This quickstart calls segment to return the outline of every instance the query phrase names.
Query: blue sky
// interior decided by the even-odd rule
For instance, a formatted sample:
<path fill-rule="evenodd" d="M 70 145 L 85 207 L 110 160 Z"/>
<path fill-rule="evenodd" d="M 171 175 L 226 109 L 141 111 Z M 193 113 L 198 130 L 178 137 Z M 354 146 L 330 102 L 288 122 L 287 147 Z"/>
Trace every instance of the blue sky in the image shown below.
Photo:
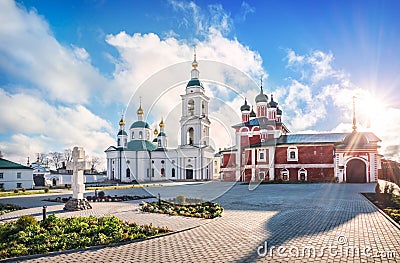
<path fill-rule="evenodd" d="M 256 85 L 240 85 L 238 81 L 232 83 L 241 96 L 229 93 L 209 84 L 209 96 L 223 100 L 225 107 L 215 107 L 215 122 L 227 111 L 235 111 L 235 115 L 219 121 L 228 126 L 240 120 L 238 108 L 246 96 L 252 104 L 256 94 L 260 76 L 264 75 L 264 88 L 275 96 L 284 111 L 283 120 L 293 132 L 351 131 L 351 97 L 357 96 L 359 130 L 374 131 L 382 140 L 381 154 L 399 161 L 400 140 L 396 133 L 400 126 L 400 76 L 400 48 L 400 23 L 397 12 L 400 8 L 399 1 L 179 1 L 175 0 L 165 1 L 51 1 L 8 0 L 0 2 L 0 108 L 3 114 L 0 118 L 0 150 L 11 159 L 22 162 L 37 152 L 60 151 L 76 144 L 83 145 L 90 154 L 104 158 L 103 150 L 113 143 L 121 111 L 125 109 L 131 95 L 138 94 L 141 83 L 160 70 L 184 62 L 181 73 L 176 79 L 188 79 L 193 47 L 197 46 L 201 77 L 218 78 L 217 74 L 207 75 L 207 69 L 201 68 L 201 60 L 219 61 L 245 73 Z M 165 111 L 172 112 L 167 130 L 171 134 L 177 134 L 176 123 L 179 114 L 178 103 L 171 108 L 168 102 L 160 102 L 148 118 L 153 128 Z M 225 139 L 232 134 L 213 132 L 215 148 L 227 146 L 232 142 Z M 126 113 L 129 124 L 134 120 L 138 97 L 134 95 Z M 154 100 L 153 94 L 142 94 L 144 105 L 149 108 Z M 177 95 L 176 104 L 184 88 L 177 88 L 170 96 Z M 170 135 L 171 147 L 178 143 L 176 136 Z M 162 80 L 157 86 L 160 93 L 164 89 Z"/>

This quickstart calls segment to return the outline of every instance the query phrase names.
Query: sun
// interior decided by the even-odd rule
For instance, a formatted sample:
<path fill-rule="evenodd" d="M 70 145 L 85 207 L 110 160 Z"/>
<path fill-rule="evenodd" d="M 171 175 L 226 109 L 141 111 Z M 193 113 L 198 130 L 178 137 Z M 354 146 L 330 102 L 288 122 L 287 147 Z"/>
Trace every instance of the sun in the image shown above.
<path fill-rule="evenodd" d="M 368 91 L 363 91 L 355 95 L 355 105 L 356 109 L 357 123 L 366 130 L 375 131 L 382 129 L 382 118 L 384 118 L 385 110 L 386 110 L 386 106 L 383 99 L 376 95 Z"/>

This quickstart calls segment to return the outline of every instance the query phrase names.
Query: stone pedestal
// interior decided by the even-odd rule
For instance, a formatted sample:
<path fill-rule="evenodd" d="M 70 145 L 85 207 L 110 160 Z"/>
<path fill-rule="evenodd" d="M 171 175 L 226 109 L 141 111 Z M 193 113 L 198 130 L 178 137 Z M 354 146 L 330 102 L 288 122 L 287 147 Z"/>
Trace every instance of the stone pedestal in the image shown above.
<path fill-rule="evenodd" d="M 90 204 L 86 198 L 80 199 L 71 198 L 65 205 L 64 208 L 64 210 L 73 211 L 83 210 L 92 209 L 92 208 Z"/>

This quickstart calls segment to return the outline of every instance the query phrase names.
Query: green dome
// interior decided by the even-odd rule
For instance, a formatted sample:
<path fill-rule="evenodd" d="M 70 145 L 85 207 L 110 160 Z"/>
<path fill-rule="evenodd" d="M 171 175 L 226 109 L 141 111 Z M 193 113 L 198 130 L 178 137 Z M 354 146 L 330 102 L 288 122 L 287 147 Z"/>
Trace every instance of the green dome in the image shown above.
<path fill-rule="evenodd" d="M 196 79 L 191 79 L 188 83 L 186 87 L 198 86 L 202 86 L 200 87 L 204 88 L 202 82 L 198 79 L 194 78 Z"/>
<path fill-rule="evenodd" d="M 254 111 L 252 107 L 250 114 L 250 118 L 252 118 L 256 117 L 256 113 Z"/>
<path fill-rule="evenodd" d="M 124 130 L 120 130 L 118 133 L 118 137 L 119 135 L 123 135 L 127 136 L 127 134 Z"/>
<path fill-rule="evenodd" d="M 245 99 L 245 101 L 244 106 L 243 104 L 240 108 L 241 111 L 250 111 L 250 107 L 247 103 L 247 99 Z"/>
<path fill-rule="evenodd" d="M 130 128 L 132 129 L 133 128 L 150 128 L 148 123 L 147 123 L 143 121 L 137 121 L 133 123 Z"/>

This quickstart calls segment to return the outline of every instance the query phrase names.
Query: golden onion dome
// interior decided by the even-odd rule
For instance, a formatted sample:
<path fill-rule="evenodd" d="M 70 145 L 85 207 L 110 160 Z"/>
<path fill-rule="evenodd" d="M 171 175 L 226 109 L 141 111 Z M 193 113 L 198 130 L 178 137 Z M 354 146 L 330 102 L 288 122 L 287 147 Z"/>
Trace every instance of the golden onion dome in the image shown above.
<path fill-rule="evenodd" d="M 122 126 L 126 125 L 125 124 L 123 117 L 122 115 L 120 122 L 119 120 L 119 125 Z"/>
<path fill-rule="evenodd" d="M 164 128 L 165 126 L 164 121 L 163 123 L 163 119 L 162 119 L 159 125 L 161 127 L 159 128 Z"/>
<path fill-rule="evenodd" d="M 141 105 L 140 105 L 137 111 L 138 116 L 139 115 L 143 115 L 144 113 L 143 109 L 142 109 Z"/>
<path fill-rule="evenodd" d="M 155 133 L 153 134 L 157 136 L 158 135 L 158 131 L 157 128 L 156 128 L 153 133 Z"/>

